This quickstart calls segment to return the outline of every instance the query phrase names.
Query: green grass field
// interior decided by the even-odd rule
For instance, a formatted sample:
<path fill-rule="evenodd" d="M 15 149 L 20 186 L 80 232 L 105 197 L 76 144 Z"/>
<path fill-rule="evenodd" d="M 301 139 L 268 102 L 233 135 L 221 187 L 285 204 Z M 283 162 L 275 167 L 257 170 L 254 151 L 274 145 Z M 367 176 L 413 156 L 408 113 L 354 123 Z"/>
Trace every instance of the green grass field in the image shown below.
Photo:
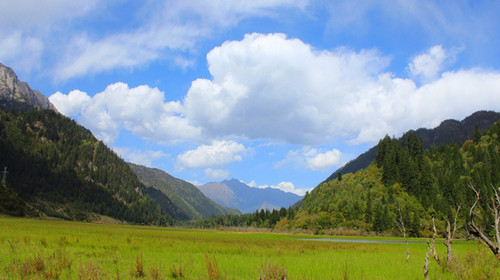
<path fill-rule="evenodd" d="M 0 218 L 0 279 L 229 279 L 278 279 L 286 273 L 286 279 L 423 279 L 424 259 L 428 249 L 426 243 L 410 244 L 411 259 L 406 262 L 406 244 L 380 244 L 342 243 L 300 240 L 306 238 L 317 238 L 315 236 L 263 233 L 243 233 L 223 231 L 197 230 L 122 225 L 98 224 L 26 219 Z M 453 248 L 458 260 L 457 265 L 465 267 L 463 275 L 475 279 L 499 279 L 500 269 L 492 254 L 476 242 L 456 241 Z M 455 275 L 432 260 L 429 274 L 431 279 L 458 279 Z M 441 259 L 445 261 L 445 246 L 438 240 L 437 251 Z"/>

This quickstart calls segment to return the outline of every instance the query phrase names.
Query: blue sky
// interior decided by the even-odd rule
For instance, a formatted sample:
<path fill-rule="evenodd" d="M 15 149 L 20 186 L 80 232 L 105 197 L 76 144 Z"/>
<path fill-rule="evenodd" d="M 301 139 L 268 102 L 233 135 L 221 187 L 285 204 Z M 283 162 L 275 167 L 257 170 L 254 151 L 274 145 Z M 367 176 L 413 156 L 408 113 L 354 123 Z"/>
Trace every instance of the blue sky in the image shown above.
<path fill-rule="evenodd" d="M 61 112 L 88 128 L 126 160 L 164 170 L 172 175 L 199 184 L 234 177 L 254 187 L 273 187 L 301 194 L 314 187 L 339 167 L 374 145 L 386 134 L 397 136 L 410 129 L 435 126 L 445 119 L 461 119 L 478 110 L 500 110 L 500 1 L 365 1 L 310 1 L 306 0 L 210 1 L 75 1 L 55 0 L 39 1 L 0 1 L 0 62 L 14 69 L 20 78 L 47 96 Z"/>

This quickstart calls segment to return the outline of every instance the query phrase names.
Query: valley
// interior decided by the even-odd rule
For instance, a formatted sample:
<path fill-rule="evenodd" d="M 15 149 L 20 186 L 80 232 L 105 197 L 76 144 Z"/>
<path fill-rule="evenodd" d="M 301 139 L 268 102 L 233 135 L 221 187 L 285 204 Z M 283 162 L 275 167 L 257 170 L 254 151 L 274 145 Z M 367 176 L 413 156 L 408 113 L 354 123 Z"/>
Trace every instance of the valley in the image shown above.
<path fill-rule="evenodd" d="M 307 241 L 303 238 L 322 238 L 296 234 L 258 233 L 246 233 L 226 231 L 198 230 L 122 225 L 113 225 L 60 221 L 48 221 L 25 219 L 0 218 L 0 228 L 9 229 L 0 231 L 0 265 L 4 279 L 116 279 L 260 279 L 292 279 L 296 280 L 315 279 L 421 279 L 423 260 L 428 249 L 424 239 L 410 239 L 419 242 L 409 244 L 411 255 L 408 262 L 405 258 L 405 244 L 344 243 Z M 466 267 L 460 260 L 450 271 L 443 269 L 434 262 L 429 266 L 431 278 L 442 279 L 470 278 L 478 270 L 484 270 L 491 280 L 500 274 L 500 267 L 483 247 L 478 247 L 475 241 L 462 241 L 454 243 L 454 252 L 458 259 L 468 258 L 469 262 Z M 445 255 L 445 246 L 439 241 L 436 249 L 441 258 Z M 370 237 L 372 241 L 380 238 Z"/>
<path fill-rule="evenodd" d="M 410 130 L 400 138 L 386 136 L 374 147 L 335 172 L 303 197 L 273 188 L 253 188 L 236 179 L 196 186 L 159 169 L 126 162 L 87 129 L 56 111 L 44 98 L 19 81 L 12 70 L 4 69 L 10 79 L 2 91 L 4 109 L 0 110 L 0 166 L 5 166 L 0 193 L 0 251 L 5 258 L 0 259 L 0 264 L 8 278 L 39 279 L 106 279 L 110 278 L 193 279 L 341 279 L 351 278 L 419 279 L 423 260 L 435 249 L 428 249 L 427 241 L 430 237 L 443 263 L 431 263 L 428 273 L 440 279 L 487 277 L 494 280 L 499 274 L 499 263 L 490 251 L 498 253 L 498 193 L 495 188 L 500 180 L 500 114 L 492 111 L 478 111 L 462 121 L 444 121 L 438 128 Z M 441 238 L 450 236 L 450 221 L 454 221 L 453 260 L 449 259 Z M 476 241 L 466 241 L 474 237 L 487 243 L 491 250 Z M 411 253 L 410 260 L 405 260 L 406 247 Z"/>

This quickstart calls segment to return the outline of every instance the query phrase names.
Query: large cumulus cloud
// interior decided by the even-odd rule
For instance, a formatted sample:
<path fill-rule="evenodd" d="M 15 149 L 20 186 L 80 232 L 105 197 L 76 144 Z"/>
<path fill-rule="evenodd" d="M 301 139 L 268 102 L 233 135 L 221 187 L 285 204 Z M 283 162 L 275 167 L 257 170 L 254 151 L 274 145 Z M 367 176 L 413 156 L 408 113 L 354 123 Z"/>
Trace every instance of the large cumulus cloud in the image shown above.
<path fill-rule="evenodd" d="M 211 51 L 207 56 L 210 72 L 213 76 L 212 80 L 201 79 L 194 81 L 183 103 L 187 115 L 192 123 L 201 128 L 206 135 L 215 136 L 237 135 L 251 139 L 270 139 L 299 144 L 321 144 L 330 139 L 341 137 L 351 138 L 355 142 L 373 142 L 387 133 L 398 134 L 408 129 L 423 126 L 431 126 L 446 118 L 461 118 L 479 109 L 500 109 L 499 73 L 477 69 L 466 69 L 454 72 L 441 73 L 446 54 L 440 45 L 419 54 L 411 63 L 414 73 L 433 80 L 418 87 L 413 79 L 396 77 L 392 73 L 384 71 L 390 60 L 372 50 L 353 51 L 343 48 L 332 50 L 317 50 L 297 39 L 288 39 L 284 34 L 248 34 L 243 40 L 227 42 Z"/>
<path fill-rule="evenodd" d="M 207 58 L 212 79 L 196 79 L 182 101 L 164 101 L 164 94 L 156 88 L 145 86 L 130 89 L 126 84 L 118 83 L 109 86 L 102 92 L 90 98 L 79 92 L 66 95 L 57 93 L 50 98 L 58 108 L 71 107 L 71 114 L 79 113 L 81 122 L 98 131 L 105 139 L 113 140 L 121 127 L 151 141 L 167 143 L 175 141 L 190 140 L 205 143 L 211 139 L 223 139 L 238 137 L 252 140 L 263 139 L 303 145 L 317 145 L 336 138 L 350 139 L 353 143 L 374 142 L 385 134 L 397 135 L 408 129 L 435 125 L 447 118 L 462 118 L 476 110 L 485 109 L 500 110 L 500 76 L 499 72 L 480 69 L 466 69 L 444 72 L 439 66 L 445 58 L 442 47 L 434 47 L 419 54 L 410 64 L 415 72 L 433 76 L 433 81 L 419 86 L 412 79 L 399 77 L 384 70 L 391 61 L 374 50 L 364 50 L 357 52 L 343 48 L 332 50 L 318 50 L 297 39 L 290 39 L 282 34 L 248 34 L 243 40 L 227 42 L 209 52 Z M 80 111 L 75 104 L 75 99 L 82 100 Z"/>
<path fill-rule="evenodd" d="M 444 71 L 444 66 L 454 59 L 452 53 L 439 46 L 434 46 L 418 54 L 409 62 L 410 76 L 418 76 L 421 81 L 415 81 L 409 77 L 399 77 L 385 70 L 391 61 L 375 50 L 354 51 L 344 48 L 329 50 L 319 50 L 297 39 L 291 39 L 282 34 L 255 34 L 247 34 L 241 41 L 228 41 L 208 53 L 207 58 L 211 79 L 196 79 L 182 100 L 165 101 L 163 92 L 156 88 L 145 86 L 130 88 L 124 83 L 111 84 L 102 92 L 90 97 L 85 93 L 76 90 L 67 94 L 57 93 L 49 98 L 60 111 L 77 117 L 79 121 L 107 142 L 113 142 L 118 136 L 121 129 L 126 129 L 141 138 L 161 144 L 172 144 L 184 141 L 206 144 L 223 143 L 238 147 L 236 142 L 223 142 L 243 139 L 247 141 L 260 140 L 309 146 L 322 145 L 334 140 L 349 141 L 353 144 L 362 143 L 374 143 L 386 134 L 399 135 L 410 128 L 431 127 L 448 118 L 461 119 L 477 110 L 500 110 L 500 72 L 478 68 Z M 304 167 L 313 170 L 327 170 L 340 162 L 341 151 L 332 151 L 301 156 Z M 209 174 L 219 177 L 227 173 L 219 166 L 211 171 L 208 165 L 201 167 Z M 186 160 L 181 166 L 190 167 Z"/>

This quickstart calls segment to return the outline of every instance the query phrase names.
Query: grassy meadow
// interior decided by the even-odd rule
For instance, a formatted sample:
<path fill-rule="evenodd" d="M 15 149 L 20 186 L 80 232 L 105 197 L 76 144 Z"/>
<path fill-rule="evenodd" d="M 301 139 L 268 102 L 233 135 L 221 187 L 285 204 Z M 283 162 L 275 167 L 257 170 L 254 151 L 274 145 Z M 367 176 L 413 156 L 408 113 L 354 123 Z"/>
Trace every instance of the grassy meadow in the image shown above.
<path fill-rule="evenodd" d="M 410 243 L 410 259 L 406 262 L 406 244 L 345 243 L 302 240 L 306 238 L 319 238 L 314 236 L 268 233 L 245 233 L 225 231 L 199 230 L 122 225 L 100 224 L 58 221 L 8 218 L 0 218 L 0 279 L 197 279 L 275 279 L 423 279 L 423 264 L 428 249 L 425 243 Z M 456 241 L 453 246 L 457 258 L 451 270 L 439 265 L 431 258 L 429 275 L 431 279 L 458 279 L 457 272 L 463 279 L 500 279 L 499 262 L 494 259 L 493 255 L 475 241 Z M 440 259 L 445 262 L 446 248 L 439 239 L 436 246 Z"/>

